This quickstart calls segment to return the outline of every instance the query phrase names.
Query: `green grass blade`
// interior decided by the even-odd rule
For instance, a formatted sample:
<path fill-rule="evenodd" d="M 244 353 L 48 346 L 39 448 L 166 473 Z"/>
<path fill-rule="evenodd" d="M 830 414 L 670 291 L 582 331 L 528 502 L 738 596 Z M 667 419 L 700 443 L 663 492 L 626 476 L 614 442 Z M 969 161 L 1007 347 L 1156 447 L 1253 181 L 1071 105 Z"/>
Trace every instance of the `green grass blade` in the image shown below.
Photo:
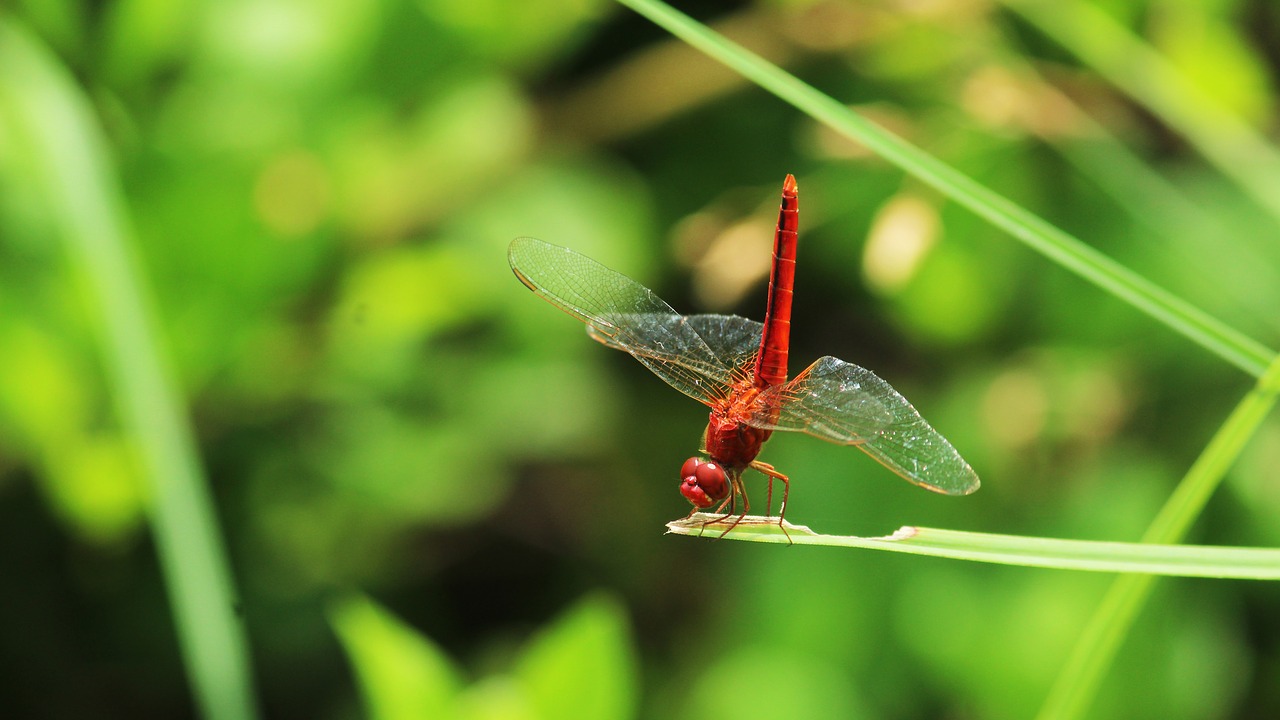
<path fill-rule="evenodd" d="M 0 124 L 15 140 L 10 158 L 25 163 L 24 171 L 58 222 L 78 281 L 83 283 L 98 324 L 107 380 L 123 421 L 136 443 L 151 497 L 150 519 L 183 654 L 203 716 L 216 720 L 231 720 L 256 717 L 246 641 L 234 612 L 232 580 L 186 414 L 160 350 L 154 316 L 129 253 L 132 242 L 119 187 L 103 137 L 89 105 L 67 70 L 22 27 L 0 15 Z"/>
<path fill-rule="evenodd" d="M 1250 374 L 1261 376 L 1274 352 L 1135 273 L 1077 239 L 887 131 L 763 59 L 656 0 L 618 0 L 686 42 L 734 70 L 839 133 L 858 142 L 1020 240 L 1053 261 L 1101 287 Z"/>
<path fill-rule="evenodd" d="M 1236 407 L 1189 470 L 1179 486 L 1163 507 L 1143 537 L 1144 543 L 1175 543 L 1183 537 L 1245 445 L 1274 406 L 1280 391 L 1280 358 L 1276 358 L 1254 388 Z M 1150 594 L 1155 578 L 1151 575 L 1126 575 L 1115 581 L 1075 646 L 1038 716 L 1042 720 L 1082 717 L 1095 696 L 1099 685 L 1136 616 Z"/>
<path fill-rule="evenodd" d="M 1031 125 L 1026 128 L 1071 164 L 1081 176 L 1091 181 L 1137 224 L 1147 227 L 1161 242 L 1158 252 L 1167 253 L 1177 262 L 1196 267 L 1208 286 L 1260 323 L 1280 331 L 1280 319 L 1260 304 L 1250 285 L 1279 284 L 1273 281 L 1280 273 L 1270 268 L 1263 252 L 1246 238 L 1237 238 L 1231 249 L 1231 261 L 1205 257 L 1206 239 L 1222 235 L 1222 223 L 1206 206 L 1156 171 L 1105 126 L 1097 121 L 1068 95 L 1054 87 L 1022 53 L 1003 52 L 998 59 L 1020 85 L 1051 102 L 1059 121 L 1073 130 L 1065 134 Z"/>
<path fill-rule="evenodd" d="M 1267 141 L 1264 135 L 1195 86 L 1163 55 L 1122 26 L 1103 10 L 1088 2 L 1045 2 L 1041 0 L 1002 0 L 1005 5 L 1081 59 L 1094 70 L 1181 134 L 1210 162 L 1276 218 L 1280 218 L 1280 152 Z"/>
<path fill-rule="evenodd" d="M 1196 546 L 1075 540 L 980 533 L 907 526 L 887 537 L 838 536 L 815 533 L 807 527 L 787 523 L 785 534 L 774 518 L 749 516 L 731 531 L 723 535 L 723 539 L 767 543 L 861 548 L 1000 564 L 1100 572 L 1147 573 L 1158 575 L 1273 580 L 1280 580 L 1280 549 Z M 718 539 L 734 520 L 719 520 L 721 516 L 700 513 L 688 518 L 668 523 L 670 533 Z"/>

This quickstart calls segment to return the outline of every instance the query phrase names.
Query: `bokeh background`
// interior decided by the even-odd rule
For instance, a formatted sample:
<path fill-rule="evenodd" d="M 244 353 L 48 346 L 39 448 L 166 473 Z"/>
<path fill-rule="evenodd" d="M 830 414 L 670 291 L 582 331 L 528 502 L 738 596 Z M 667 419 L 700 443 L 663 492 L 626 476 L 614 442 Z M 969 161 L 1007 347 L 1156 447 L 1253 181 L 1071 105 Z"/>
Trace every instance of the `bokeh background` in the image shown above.
<path fill-rule="evenodd" d="M 283 718 L 395 717 L 393 705 L 366 704 L 368 686 L 409 687 L 404 707 L 440 706 L 442 717 L 1022 718 L 1034 714 L 1112 577 L 872 553 L 706 541 L 664 535 L 664 523 L 686 513 L 675 475 L 705 426 L 704 410 L 528 292 L 508 271 L 505 244 L 521 234 L 572 247 L 646 284 L 679 310 L 761 316 L 778 187 L 788 171 L 799 178 L 802 223 L 791 369 L 829 353 L 872 369 L 895 385 L 963 452 L 985 482 L 976 496 L 944 498 L 903 483 L 858 452 L 805 437 L 775 436 L 762 457 L 794 478 L 788 519 L 834 534 L 885 534 L 904 524 L 1044 536 L 1134 541 L 1252 380 L 629 12 L 604 0 L 88 2 L 10 3 L 5 18 L 49 49 L 74 77 L 108 138 L 165 353 L 184 394 L 231 564 L 263 714 Z M 982 0 L 680 2 L 682 9 L 1243 332 L 1273 347 L 1280 332 L 1280 222 L 1168 126 L 1007 8 Z M 197 714 L 147 520 L 149 497 L 108 385 L 93 311 L 41 199 L 32 196 L 0 122 L 0 704 L 6 717 L 185 717 Z M 1260 718 L 1280 714 L 1280 591 L 1271 583 L 1164 579 L 1124 643 L 1091 717 Z M 1280 9 L 1266 0 L 1108 0 L 1097 5 L 1164 55 L 1204 97 L 1263 132 L 1276 130 Z M 1280 422 L 1268 420 L 1192 532 L 1195 543 L 1278 545 Z M 352 666 L 357 648 L 386 662 Z"/>

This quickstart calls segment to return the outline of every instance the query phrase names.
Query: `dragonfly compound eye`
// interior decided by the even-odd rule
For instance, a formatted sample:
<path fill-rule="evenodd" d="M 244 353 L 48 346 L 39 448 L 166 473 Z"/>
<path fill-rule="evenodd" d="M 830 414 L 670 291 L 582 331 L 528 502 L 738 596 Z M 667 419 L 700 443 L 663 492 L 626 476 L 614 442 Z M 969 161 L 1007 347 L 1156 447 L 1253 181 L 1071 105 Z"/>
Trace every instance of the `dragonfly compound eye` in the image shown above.
<path fill-rule="evenodd" d="M 698 465 L 705 461 L 700 458 L 695 456 L 688 459 L 683 463 L 680 473 L 681 478 L 687 478 L 694 475 Z"/>
<path fill-rule="evenodd" d="M 707 461 L 696 457 L 687 459 L 681 469 L 682 481 L 680 491 L 692 504 L 701 509 L 705 509 L 729 495 L 729 484 L 724 470 L 718 463 Z"/>
<path fill-rule="evenodd" d="M 681 494 L 692 504 L 699 509 L 706 509 L 711 507 L 715 502 L 697 484 L 696 478 L 691 475 L 684 478 L 680 487 Z"/>
<path fill-rule="evenodd" d="M 706 494 L 710 498 L 717 501 L 726 498 L 730 492 L 725 472 L 719 464 L 712 462 L 705 462 L 699 464 L 695 469 L 694 474 L 697 484 Z"/>

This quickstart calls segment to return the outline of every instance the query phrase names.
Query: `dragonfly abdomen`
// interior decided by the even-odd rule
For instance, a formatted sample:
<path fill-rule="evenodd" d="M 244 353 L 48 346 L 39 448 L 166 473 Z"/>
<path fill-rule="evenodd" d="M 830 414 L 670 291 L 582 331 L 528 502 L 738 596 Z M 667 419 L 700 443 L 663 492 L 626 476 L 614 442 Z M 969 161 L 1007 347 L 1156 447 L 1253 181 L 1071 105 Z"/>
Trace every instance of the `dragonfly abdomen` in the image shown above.
<path fill-rule="evenodd" d="M 786 383 L 789 346 L 790 322 L 793 295 L 798 227 L 798 192 L 794 177 L 787 174 L 783 187 L 775 238 L 765 322 L 754 375 L 756 388 L 766 388 Z"/>

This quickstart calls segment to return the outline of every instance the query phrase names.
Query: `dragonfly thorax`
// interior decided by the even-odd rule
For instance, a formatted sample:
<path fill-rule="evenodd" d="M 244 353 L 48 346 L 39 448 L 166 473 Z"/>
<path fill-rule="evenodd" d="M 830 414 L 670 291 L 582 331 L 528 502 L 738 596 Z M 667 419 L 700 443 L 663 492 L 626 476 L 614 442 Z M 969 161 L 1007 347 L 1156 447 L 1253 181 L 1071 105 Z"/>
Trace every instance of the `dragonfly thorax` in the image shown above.
<path fill-rule="evenodd" d="M 759 453 L 763 444 L 771 436 L 771 431 L 749 425 L 741 417 L 727 416 L 713 409 L 704 436 L 704 448 L 708 455 L 714 460 L 731 469 L 741 470 L 749 466 Z"/>

